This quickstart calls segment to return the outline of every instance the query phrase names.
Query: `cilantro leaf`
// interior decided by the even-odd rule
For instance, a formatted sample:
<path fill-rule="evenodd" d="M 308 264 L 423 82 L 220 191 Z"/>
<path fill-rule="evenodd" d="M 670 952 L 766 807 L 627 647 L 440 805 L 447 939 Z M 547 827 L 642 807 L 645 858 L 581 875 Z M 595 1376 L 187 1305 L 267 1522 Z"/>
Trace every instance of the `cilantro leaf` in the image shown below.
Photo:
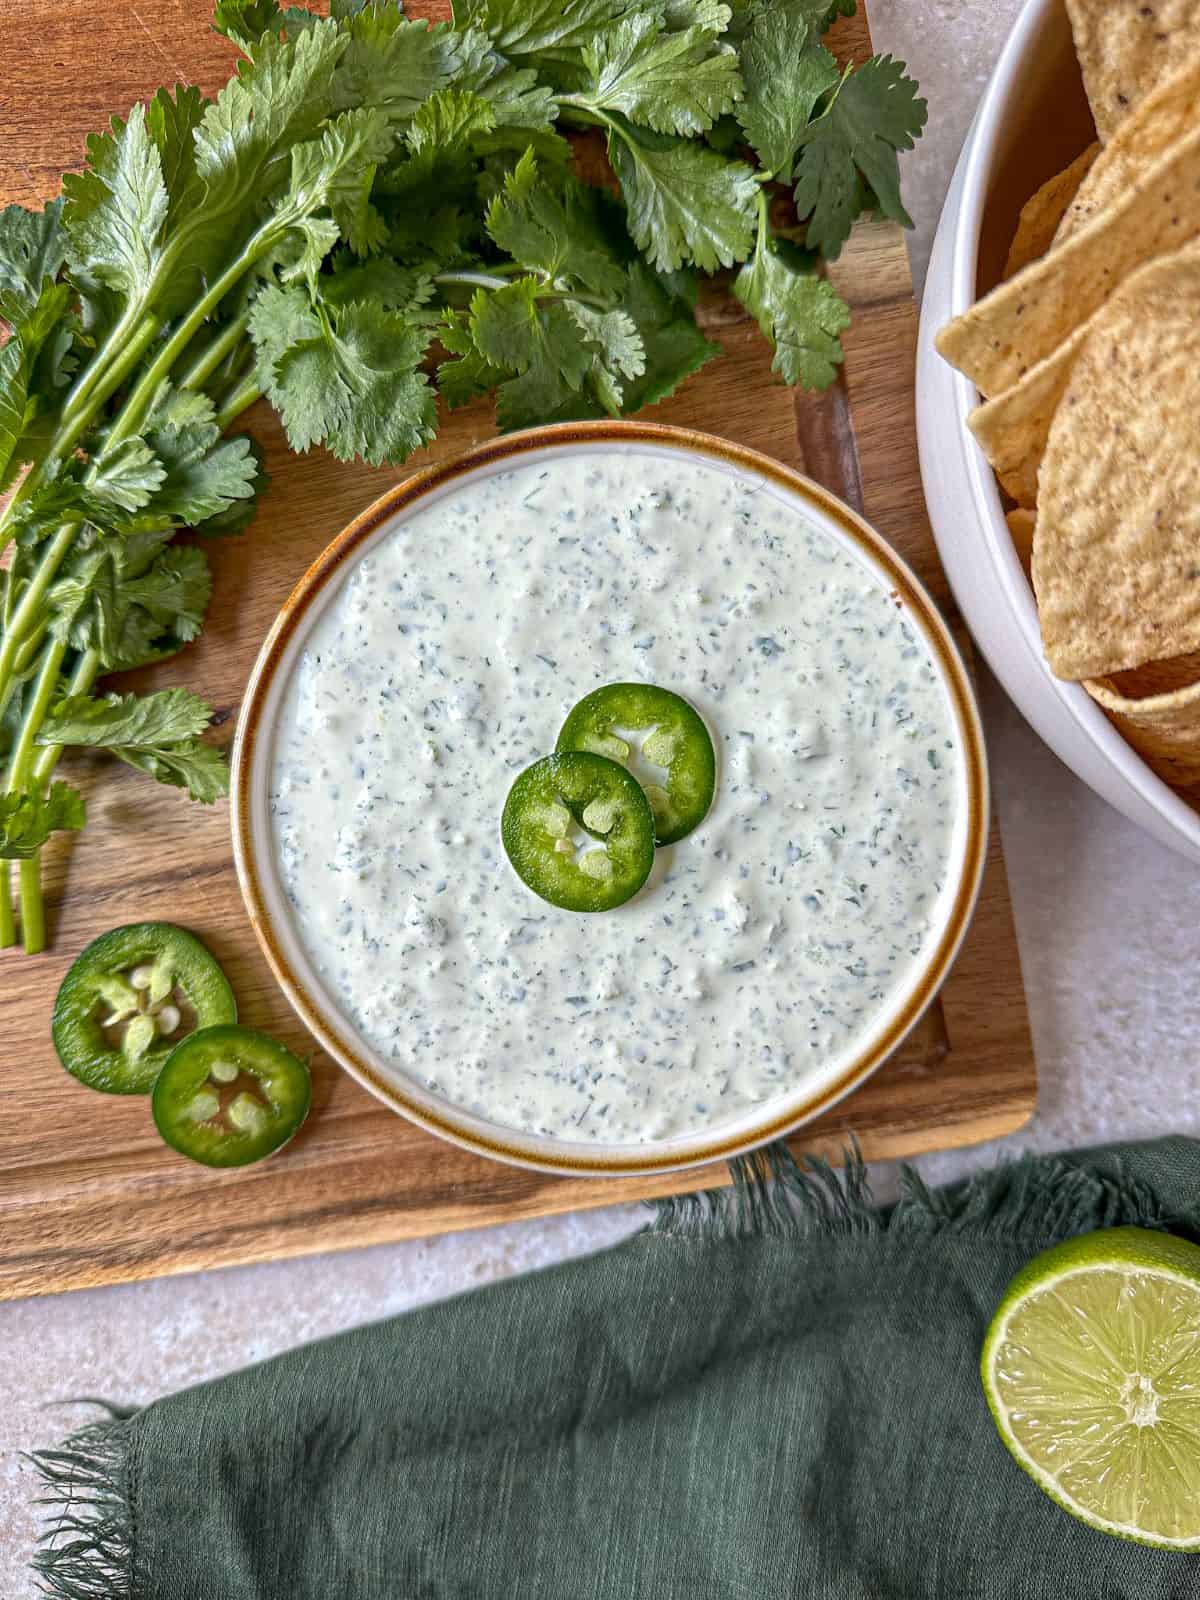
<path fill-rule="evenodd" d="M 467 147 L 472 133 L 491 131 L 496 125 L 495 109 L 487 99 L 471 90 L 455 88 L 440 91 L 428 99 L 413 117 L 407 132 L 408 144 L 415 153 L 428 155 Z"/>
<path fill-rule="evenodd" d="M 390 151 L 394 136 L 385 116 L 378 110 L 345 111 L 331 121 L 318 138 L 293 146 L 288 208 L 312 227 L 312 213 L 325 205 L 330 209 L 342 235 L 357 254 L 366 254 L 382 242 L 377 216 L 370 204 L 370 193 L 378 164 Z M 317 264 L 334 242 L 327 230 L 319 229 L 315 235 Z M 309 258 L 301 268 L 310 276 L 316 276 Z"/>
<path fill-rule="evenodd" d="M 190 798 L 202 804 L 210 804 L 229 793 L 229 768 L 221 751 L 197 738 L 167 747 L 155 749 L 113 747 L 112 753 L 128 765 L 146 773 L 161 783 L 185 789 Z"/>
<path fill-rule="evenodd" d="M 164 472 L 152 500 L 152 509 L 178 526 L 190 526 L 221 513 L 232 502 L 253 496 L 258 465 L 245 435 L 222 440 L 215 425 L 196 422 L 157 430 L 148 436 Z"/>
<path fill-rule="evenodd" d="M 94 698 L 86 695 L 65 697 L 52 706 L 35 741 L 40 745 L 83 745 L 110 748 L 117 745 L 152 747 L 188 739 L 201 733 L 209 724 L 212 708 L 196 694 L 181 688 L 173 688 L 146 695 L 112 694 Z"/>
<path fill-rule="evenodd" d="M 167 784 L 186 789 L 192 799 L 209 804 L 228 792 L 228 769 L 221 752 L 197 737 L 210 721 L 211 707 L 192 692 L 176 688 L 145 695 L 76 696 L 59 701 L 48 713 L 35 742 L 44 746 L 83 746 L 106 749 L 121 760 Z"/>
<path fill-rule="evenodd" d="M 742 93 L 737 54 L 728 46 L 714 44 L 711 34 L 696 26 L 675 32 L 666 31 L 657 15 L 632 13 L 598 35 L 581 52 L 590 80 L 578 97 L 592 108 L 625 113 L 632 121 L 661 133 L 694 134 L 710 128 L 715 119 L 730 111 Z"/>
<path fill-rule="evenodd" d="M 628 0 L 459 0 L 454 9 L 455 28 L 475 28 L 491 36 L 499 52 L 514 57 L 538 55 L 559 57 L 587 46 L 597 30 L 611 22 L 627 8 Z"/>
<path fill-rule="evenodd" d="M 195 131 L 195 168 L 204 192 L 188 237 L 212 230 L 215 220 L 224 217 L 226 229 L 254 210 L 260 200 L 286 185 L 289 166 L 271 157 L 315 136 L 332 107 L 334 73 L 349 41 L 334 21 L 318 20 L 291 44 L 267 33 L 252 58 L 207 107 Z M 228 238 L 214 241 L 216 250 L 228 249 Z"/>
<path fill-rule="evenodd" d="M 146 110 L 147 130 L 158 152 L 164 182 L 170 202 L 169 222 L 177 222 L 196 194 L 192 184 L 195 173 L 195 131 L 202 120 L 209 103 L 197 88 L 177 82 L 173 92 L 161 87 L 149 103 Z"/>
<path fill-rule="evenodd" d="M 849 309 L 831 285 L 808 267 L 793 265 L 778 247 L 761 238 L 754 255 L 740 270 L 733 284 L 733 293 L 755 317 L 761 329 L 776 349 L 772 368 L 788 383 L 818 390 L 826 388 L 836 379 L 837 367 L 844 358 L 839 336 L 850 324 Z"/>
<path fill-rule="evenodd" d="M 123 587 L 127 601 L 142 610 L 157 626 L 156 638 L 168 632 L 176 639 L 187 643 L 199 633 L 211 594 L 212 580 L 206 557 L 201 550 L 188 546 L 175 546 L 163 551 L 142 575 L 126 578 Z"/>
<path fill-rule="evenodd" d="M 459 45 L 454 32 L 444 23 L 432 25 L 406 18 L 400 6 L 369 5 L 349 19 L 347 48 L 334 77 L 334 105 L 340 109 L 363 107 L 381 110 L 395 122 L 411 117 L 432 94 L 448 87 L 457 76 Z"/>
<path fill-rule="evenodd" d="M 248 55 L 252 55 L 255 46 L 265 33 L 278 31 L 282 20 L 277 0 L 216 0 L 212 24 L 214 31 L 229 39 Z"/>
<path fill-rule="evenodd" d="M 172 654 L 200 630 L 211 590 L 211 579 L 203 552 L 189 547 L 162 548 L 172 534 L 170 528 L 119 537 L 106 537 L 93 530 L 79 540 L 47 595 L 50 631 L 78 650 L 96 649 L 106 671 L 131 668 Z"/>
<path fill-rule="evenodd" d="M 184 427 L 193 424 L 214 426 L 216 414 L 212 399 L 201 389 L 185 389 L 166 383 L 159 389 L 147 418 L 147 430 Z"/>
<path fill-rule="evenodd" d="M 378 255 L 359 262 L 339 251 L 332 257 L 332 270 L 323 277 L 320 286 L 320 294 L 328 303 L 337 304 L 353 301 L 374 301 L 387 309 L 415 313 L 428 304 L 434 293 L 434 283 L 430 272 L 416 265 L 404 266 L 389 256 Z"/>
<path fill-rule="evenodd" d="M 495 367 L 477 352 L 471 350 L 454 359 L 441 362 L 438 369 L 438 391 L 451 410 L 459 408 L 493 391 L 510 376 L 504 369 Z"/>
<path fill-rule="evenodd" d="M 436 330 L 440 344 L 454 359 L 442 361 L 438 368 L 438 389 L 449 407 L 455 409 L 493 390 L 511 374 L 489 362 L 474 346 L 468 314 L 450 310 L 445 313 Z"/>
<path fill-rule="evenodd" d="M 497 126 L 517 127 L 541 130 L 551 128 L 557 111 L 553 92 L 549 85 L 539 83 L 536 68 L 518 66 L 506 60 L 494 47 L 488 36 L 473 29 L 459 35 L 460 60 L 454 76 L 455 86 L 477 93 L 492 105 Z"/>
<path fill-rule="evenodd" d="M 39 299 L 46 279 L 55 279 L 64 265 L 66 237 L 62 224 L 63 201 L 53 200 L 40 212 L 30 211 L 16 204 L 0 210 L 0 313 L 10 323 L 24 310 L 31 308 Z"/>
<path fill-rule="evenodd" d="M 25 355 L 19 339 L 11 338 L 0 350 L 0 490 L 4 490 L 11 478 L 11 470 L 20 466 L 22 458 L 18 453 L 19 443 L 31 418 Z"/>
<path fill-rule="evenodd" d="M 741 128 L 767 172 L 786 180 L 791 176 L 794 157 L 818 100 L 838 83 L 839 75 L 833 56 L 818 42 L 824 0 L 790 0 L 782 6 L 759 6 L 755 11 L 740 51 L 745 95 L 736 112 Z"/>
<path fill-rule="evenodd" d="M 727 160 L 701 144 L 670 139 L 642 130 L 636 131 L 614 117 L 608 141 L 609 156 L 627 202 L 629 231 L 655 267 L 670 272 L 689 259 L 706 272 L 731 265 L 749 254 L 754 236 L 758 183 L 753 170 L 741 162 Z"/>
<path fill-rule="evenodd" d="M 620 417 L 626 380 L 639 378 L 645 371 L 645 351 L 639 330 L 628 313 L 620 309 L 603 312 L 577 301 L 567 301 L 566 307 L 585 343 L 591 357 L 588 379 L 589 385 L 606 412 L 613 417 Z"/>
<path fill-rule="evenodd" d="M 40 460 L 49 444 L 58 407 L 75 366 L 73 349 L 77 323 L 68 308 L 72 297 L 71 285 L 44 277 L 39 291 L 28 298 L 23 289 L 0 290 L 0 318 L 8 321 L 9 335 L 0 352 L 0 491 L 7 487 L 20 464 Z"/>
<path fill-rule="evenodd" d="M 876 57 L 844 76 L 827 107 L 809 126 L 802 138 L 796 170 L 795 202 L 799 216 L 808 217 L 808 243 L 832 260 L 838 255 L 854 219 L 872 194 L 881 214 L 905 226 L 913 226 L 900 197 L 897 152 L 911 149 L 927 118 L 926 101 L 917 97 L 917 84 L 905 75 L 904 65 L 887 57 Z"/>
<path fill-rule="evenodd" d="M 673 32 L 696 27 L 715 37 L 725 32 L 732 19 L 732 8 L 722 0 L 665 0 L 659 9 L 665 26 Z"/>
<path fill-rule="evenodd" d="M 150 285 L 161 258 L 161 240 L 169 203 L 159 152 L 148 131 L 145 106 L 135 104 L 125 123 L 114 117 L 110 134 L 91 135 L 87 142 L 88 166 L 82 173 L 67 173 L 62 181 L 66 202 L 64 217 L 72 263 L 90 277 L 128 296 L 143 295 Z"/>
<path fill-rule="evenodd" d="M 549 279 L 570 278 L 598 294 L 607 295 L 619 291 L 624 274 L 591 225 L 581 184 L 569 179 L 557 195 L 540 178 L 538 165 L 531 150 L 526 152 L 505 179 L 501 193 L 492 201 L 486 216 L 486 229 L 497 246 L 525 268 L 537 269 Z"/>
<path fill-rule="evenodd" d="M 627 288 L 620 303 L 638 328 L 645 356 L 645 371 L 625 386 L 624 409 L 628 414 L 669 397 L 687 377 L 721 352 L 720 346 L 709 341 L 699 329 L 687 300 L 640 260 L 629 267 Z"/>
<path fill-rule="evenodd" d="M 368 302 L 341 304 L 313 303 L 303 289 L 268 286 L 255 299 L 249 326 L 258 354 L 259 380 L 279 412 L 293 448 L 302 452 L 320 441 L 343 461 L 358 456 L 372 464 L 402 460 L 433 437 L 436 421 L 434 397 L 421 368 L 427 337 L 402 315 Z"/>
<path fill-rule="evenodd" d="M 497 387 L 497 420 L 503 429 L 521 427 L 544 415 L 555 415 L 580 392 L 591 361 L 570 315 L 561 303 L 553 300 L 539 301 L 541 286 L 536 278 L 522 278 L 492 291 L 478 290 L 470 304 L 469 325 L 475 348 L 490 366 L 515 373 Z"/>
<path fill-rule="evenodd" d="M 539 304 L 541 285 L 536 278 L 524 277 L 489 292 L 481 289 L 472 297 L 469 322 L 474 343 L 481 354 L 496 366 L 514 368 L 519 374 L 544 362 L 570 375 L 571 387 L 577 387 L 586 365 L 576 340 L 570 336 L 570 320 L 557 318 L 557 303 Z"/>
<path fill-rule="evenodd" d="M 115 451 L 105 454 L 90 470 L 86 485 L 90 499 L 98 504 L 114 506 L 125 512 L 135 512 L 147 505 L 166 476 L 166 469 L 143 439 L 136 437 L 124 441 Z"/>
<path fill-rule="evenodd" d="M 62 782 L 55 782 L 46 795 L 36 791 L 0 793 L 0 860 L 25 860 L 33 858 L 55 831 L 78 831 L 86 825 L 86 808 L 82 797 L 77 790 Z"/>

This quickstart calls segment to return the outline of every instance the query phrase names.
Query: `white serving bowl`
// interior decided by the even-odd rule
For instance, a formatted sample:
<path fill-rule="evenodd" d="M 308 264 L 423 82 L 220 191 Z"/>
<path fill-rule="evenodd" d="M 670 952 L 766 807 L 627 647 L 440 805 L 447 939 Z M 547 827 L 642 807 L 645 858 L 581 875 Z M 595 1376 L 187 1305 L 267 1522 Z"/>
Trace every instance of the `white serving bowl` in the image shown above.
<path fill-rule="evenodd" d="M 1000 58 L 961 154 L 937 230 L 922 306 L 917 373 L 917 414 L 922 477 L 938 550 L 962 613 L 992 670 L 1030 723 L 1067 765 L 1111 804 L 1162 842 L 1200 863 L 1200 816 L 1155 774 L 1115 729 L 1082 686 L 1055 679 L 1044 660 L 1034 595 L 1012 544 L 995 475 L 965 422 L 980 397 L 973 383 L 946 363 L 934 349 L 935 334 L 997 281 L 1021 203 L 1052 173 L 1060 170 L 1094 138 L 1062 0 L 1028 0 Z"/>
<path fill-rule="evenodd" d="M 288 999 L 315 1037 L 350 1073 L 386 1104 L 432 1132 L 493 1158 L 556 1173 L 614 1175 L 674 1169 L 732 1156 L 788 1133 L 849 1093 L 892 1053 L 934 998 L 958 951 L 973 909 L 986 853 L 988 794 L 985 750 L 972 685 L 951 637 L 927 592 L 895 552 L 850 509 L 817 485 L 758 453 L 695 432 L 650 424 L 601 422 L 543 428 L 498 439 L 418 474 L 386 494 L 347 528 L 305 574 L 272 627 L 252 673 L 239 723 L 234 755 L 233 845 L 242 892 L 259 941 Z M 740 1116 L 671 1139 L 642 1144 L 579 1143 L 527 1134 L 483 1120 L 437 1095 L 365 1042 L 318 976 L 293 923 L 278 866 L 268 801 L 277 721 L 287 686 L 312 629 L 354 563 L 416 510 L 487 475 L 569 453 L 615 450 L 694 459 L 715 470 L 754 481 L 756 492 L 789 502 L 884 583 L 928 648 L 941 680 L 961 752 L 958 821 L 934 930 L 921 959 L 872 1025 L 837 1058 L 807 1071 L 794 1088 Z"/>

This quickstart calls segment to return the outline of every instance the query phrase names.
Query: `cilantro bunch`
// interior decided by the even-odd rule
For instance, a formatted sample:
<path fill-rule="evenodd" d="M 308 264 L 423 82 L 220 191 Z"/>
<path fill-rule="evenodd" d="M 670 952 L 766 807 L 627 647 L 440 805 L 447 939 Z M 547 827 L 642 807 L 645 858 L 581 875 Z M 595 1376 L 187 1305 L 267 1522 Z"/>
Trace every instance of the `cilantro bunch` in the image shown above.
<path fill-rule="evenodd" d="M 180 529 L 220 536 L 246 526 L 263 479 L 251 440 L 228 430 L 260 395 L 273 404 L 296 451 L 322 444 L 340 458 L 397 463 L 435 436 L 438 396 L 451 408 L 493 391 L 502 428 L 630 412 L 664 397 L 717 352 L 695 324 L 697 276 L 735 268 L 731 290 L 759 321 L 784 380 L 820 389 L 834 380 L 849 311 L 817 267 L 839 251 L 856 216 L 871 209 L 905 224 L 896 160 L 921 131 L 926 109 L 900 65 L 884 57 L 841 71 L 821 41 L 840 0 L 459 0 L 453 25 L 410 20 L 393 0 L 334 0 L 329 18 L 270 0 L 218 0 L 214 25 L 244 52 L 238 73 L 212 101 L 179 84 L 88 140 L 87 165 L 42 212 L 0 211 L 0 491 L 12 490 L 0 524 L 7 559 L 0 598 L 0 946 L 17 938 L 8 862 L 18 861 L 24 945 L 40 950 L 45 934 L 37 856 L 51 832 L 84 825 L 82 797 L 53 776 L 64 748 L 98 747 L 206 802 L 228 787 L 223 757 L 202 739 L 211 707 L 181 688 L 141 696 L 96 693 L 104 675 L 162 659 L 181 649 L 202 627 L 211 587 L 203 541 L 175 544 Z M 617 186 L 581 182 L 573 133 L 599 129 Z M 773 230 L 768 201 L 785 187 L 794 195 L 795 226 Z"/>

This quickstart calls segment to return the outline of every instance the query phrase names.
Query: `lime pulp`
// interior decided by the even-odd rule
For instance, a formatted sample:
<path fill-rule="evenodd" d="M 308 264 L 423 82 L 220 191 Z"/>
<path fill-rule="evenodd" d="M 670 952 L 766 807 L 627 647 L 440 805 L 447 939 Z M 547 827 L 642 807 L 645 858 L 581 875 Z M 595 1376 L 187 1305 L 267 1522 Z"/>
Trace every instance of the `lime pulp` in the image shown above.
<path fill-rule="evenodd" d="M 985 1392 L 1001 1437 L 1018 1462 L 1059 1505 L 1097 1530 L 1143 1543 L 1183 1551 L 1200 1549 L 1200 1247 L 1159 1232 L 1118 1227 L 1071 1240 L 1039 1255 L 1013 1279 L 988 1329 L 980 1365 Z"/>

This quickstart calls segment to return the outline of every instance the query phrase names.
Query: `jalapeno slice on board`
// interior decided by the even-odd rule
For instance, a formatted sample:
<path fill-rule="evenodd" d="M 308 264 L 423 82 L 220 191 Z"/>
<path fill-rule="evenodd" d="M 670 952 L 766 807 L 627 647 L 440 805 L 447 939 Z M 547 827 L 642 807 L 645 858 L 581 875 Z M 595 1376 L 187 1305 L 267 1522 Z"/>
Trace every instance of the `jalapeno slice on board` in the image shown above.
<path fill-rule="evenodd" d="M 626 765 L 636 760 L 664 770 L 662 778 L 648 777 L 642 784 L 654 815 L 657 844 L 666 845 L 683 838 L 702 821 L 713 801 L 716 765 L 712 742 L 702 718 L 685 699 L 668 690 L 648 684 L 616 683 L 593 690 L 570 711 L 558 737 L 557 751 L 590 751 Z"/>
<path fill-rule="evenodd" d="M 169 1146 L 192 1160 L 215 1168 L 247 1165 L 271 1154 L 289 1140 L 304 1121 L 310 1107 L 311 1083 L 307 1066 L 284 1045 L 260 1032 L 232 1024 L 198 1030 L 176 1047 L 164 1065 L 153 1088 L 152 1107 L 157 1131 Z"/>
<path fill-rule="evenodd" d="M 145 923 L 117 928 L 89 943 L 67 972 L 57 995 L 52 1020 L 52 1039 L 63 1067 L 87 1086 L 106 1093 L 149 1093 L 170 1052 L 195 1029 L 236 1021 L 237 1011 L 233 993 L 219 965 L 201 942 L 187 931 L 167 923 Z"/>
<path fill-rule="evenodd" d="M 501 839 L 514 869 L 529 888 L 553 905 L 577 912 L 597 912 L 615 908 L 633 896 L 644 884 L 654 860 L 654 819 L 647 799 L 635 779 L 621 765 L 595 753 L 572 751 L 544 758 L 522 772 L 511 788 L 502 814 Z"/>

